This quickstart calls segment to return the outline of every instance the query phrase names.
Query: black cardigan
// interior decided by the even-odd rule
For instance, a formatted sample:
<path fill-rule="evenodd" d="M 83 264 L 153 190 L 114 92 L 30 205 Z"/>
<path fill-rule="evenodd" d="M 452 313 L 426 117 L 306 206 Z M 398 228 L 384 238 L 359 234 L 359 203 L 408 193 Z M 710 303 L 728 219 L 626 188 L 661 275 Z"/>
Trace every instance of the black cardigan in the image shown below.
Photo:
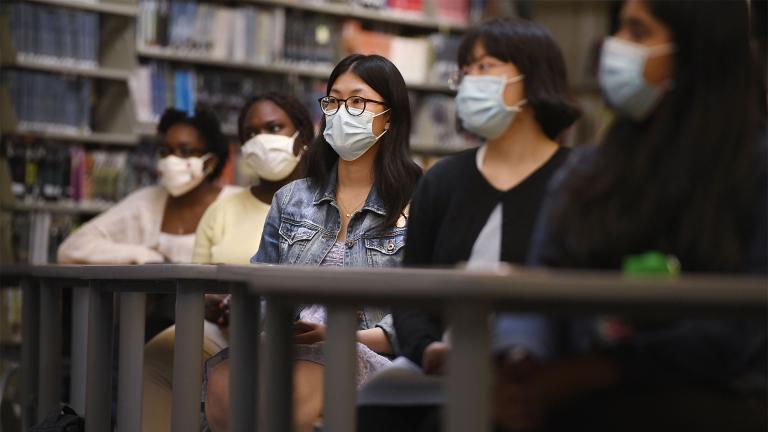
<path fill-rule="evenodd" d="M 423 176 L 414 195 L 411 206 L 405 250 L 404 265 L 409 267 L 452 266 L 467 261 L 477 238 L 497 204 L 501 203 L 503 207 L 501 261 L 520 264 L 525 262 L 531 237 L 548 182 L 554 173 L 567 158 L 568 149 L 560 148 L 547 162 L 516 186 L 508 191 L 499 191 L 488 183 L 477 168 L 476 159 L 477 149 L 468 150 L 440 161 Z M 394 323 L 399 342 L 400 353 L 420 365 L 423 352 L 427 345 L 442 338 L 443 326 L 439 316 L 411 310 L 395 310 Z"/>

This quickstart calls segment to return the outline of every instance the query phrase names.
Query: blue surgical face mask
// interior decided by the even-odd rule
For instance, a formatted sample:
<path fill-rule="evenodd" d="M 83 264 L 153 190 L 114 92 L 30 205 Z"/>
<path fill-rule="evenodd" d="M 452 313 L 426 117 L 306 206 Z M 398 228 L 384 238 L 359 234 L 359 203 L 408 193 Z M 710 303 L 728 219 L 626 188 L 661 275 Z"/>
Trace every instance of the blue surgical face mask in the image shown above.
<path fill-rule="evenodd" d="M 323 136 L 340 158 L 347 161 L 352 161 L 357 159 L 369 150 L 386 131 L 377 136 L 372 132 L 374 118 L 389 111 L 389 109 L 377 114 L 368 111 L 364 111 L 358 116 L 354 116 L 348 113 L 345 108 L 341 108 L 334 114 L 326 117 L 326 124 Z"/>
<path fill-rule="evenodd" d="M 645 119 L 656 105 L 664 93 L 666 86 L 658 87 L 648 84 L 643 77 L 646 62 L 649 58 L 674 52 L 674 46 L 667 44 L 650 48 L 614 37 L 609 37 L 604 42 L 601 53 L 598 78 L 601 89 L 609 105 L 613 107 L 616 111 L 638 121 Z"/>
<path fill-rule="evenodd" d="M 456 98 L 458 115 L 463 128 L 485 139 L 493 139 L 501 135 L 510 125 L 517 113 L 522 110 L 521 106 L 525 104 L 525 99 L 513 106 L 506 106 L 503 99 L 504 91 L 507 84 L 520 81 L 525 77 L 521 75 L 508 79 L 504 76 L 486 76 L 468 75 L 462 79 Z"/>

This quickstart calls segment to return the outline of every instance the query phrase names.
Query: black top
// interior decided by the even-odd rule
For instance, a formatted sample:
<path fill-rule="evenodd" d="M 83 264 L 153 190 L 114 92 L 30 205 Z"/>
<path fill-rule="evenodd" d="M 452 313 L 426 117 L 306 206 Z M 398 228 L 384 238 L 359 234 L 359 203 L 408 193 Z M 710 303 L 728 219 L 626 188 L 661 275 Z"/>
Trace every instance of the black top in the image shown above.
<path fill-rule="evenodd" d="M 502 203 L 502 236 L 500 261 L 521 264 L 525 262 L 531 237 L 539 210 L 550 178 L 566 159 L 569 150 L 561 147 L 547 162 L 516 186 L 508 191 L 497 191 L 479 172 L 476 162 L 477 149 L 468 150 L 441 160 L 422 177 L 412 200 L 403 265 L 413 267 L 440 266 L 453 266 L 469 259 L 476 240 L 496 205 Z M 399 310 L 394 313 L 395 328 L 399 341 L 401 354 L 420 365 L 423 351 L 428 344 L 441 339 L 443 330 L 441 321 L 438 316 L 432 316 L 416 311 Z"/>

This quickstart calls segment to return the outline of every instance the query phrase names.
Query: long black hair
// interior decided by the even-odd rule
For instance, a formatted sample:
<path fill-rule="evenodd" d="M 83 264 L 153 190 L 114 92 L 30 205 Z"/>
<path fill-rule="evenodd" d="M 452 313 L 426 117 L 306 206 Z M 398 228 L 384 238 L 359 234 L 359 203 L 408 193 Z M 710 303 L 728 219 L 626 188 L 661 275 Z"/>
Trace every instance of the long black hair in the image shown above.
<path fill-rule="evenodd" d="M 374 164 L 374 184 L 387 209 L 387 213 L 383 222 L 383 227 L 390 227 L 394 225 L 409 202 L 417 182 L 421 175 L 421 169 L 411 160 L 409 143 L 411 126 L 411 115 L 407 89 L 403 77 L 393 63 L 381 56 L 355 54 L 347 57 L 340 61 L 333 70 L 328 80 L 326 93 L 329 94 L 333 85 L 340 75 L 349 71 L 353 73 L 379 94 L 390 110 L 389 129 L 378 141 L 379 148 Z M 339 157 L 320 132 L 307 155 L 308 162 L 307 177 L 321 187 L 326 184 L 332 170 Z M 326 120 L 324 115 L 319 126 L 321 131 L 325 129 Z"/>
<path fill-rule="evenodd" d="M 563 266 L 617 268 L 626 255 L 652 250 L 677 255 L 686 271 L 737 271 L 744 270 L 754 217 L 760 171 L 766 167 L 758 143 L 758 135 L 764 126 L 762 99 L 750 50 L 747 2 L 715 1 L 700 2 L 648 0 L 646 4 L 651 14 L 670 28 L 676 46 L 674 64 L 674 87 L 667 91 L 653 113 L 645 120 L 638 122 L 622 117 L 616 119 L 588 168 L 577 169 L 563 187 L 563 204 L 554 210 L 553 235 L 564 247 Z"/>
<path fill-rule="evenodd" d="M 525 77 L 524 81 L 525 97 L 528 106 L 533 108 L 536 120 L 549 138 L 554 140 L 565 129 L 572 125 L 580 116 L 581 112 L 568 87 L 566 68 L 561 50 L 548 30 L 540 24 L 521 19 L 494 18 L 470 29 L 462 40 L 458 50 L 458 66 L 463 67 L 469 65 L 473 60 L 473 51 L 477 42 L 481 43 L 486 53 L 504 62 L 513 63 Z"/>
<path fill-rule="evenodd" d="M 207 178 L 210 180 L 217 179 L 221 174 L 229 158 L 229 147 L 226 139 L 221 129 L 220 122 L 214 113 L 205 107 L 201 106 L 197 106 L 194 111 L 194 115 L 190 116 L 187 112 L 173 108 L 166 109 L 159 120 L 157 130 L 160 135 L 165 135 L 172 126 L 179 124 L 184 124 L 192 127 L 197 130 L 201 137 L 205 146 L 207 152 L 212 153 L 217 157 L 218 162 L 213 170 Z"/>

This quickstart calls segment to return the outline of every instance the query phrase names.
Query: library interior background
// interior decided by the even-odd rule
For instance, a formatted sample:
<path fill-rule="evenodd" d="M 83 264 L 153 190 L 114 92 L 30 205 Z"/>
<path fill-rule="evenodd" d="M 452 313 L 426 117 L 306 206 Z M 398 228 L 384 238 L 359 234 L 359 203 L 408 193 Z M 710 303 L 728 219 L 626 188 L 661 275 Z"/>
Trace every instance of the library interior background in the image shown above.
<path fill-rule="evenodd" d="M 67 262 L 59 247 L 71 234 L 141 189 L 160 185 L 158 161 L 177 150 L 165 148 L 159 128 L 162 115 L 171 107 L 192 117 L 200 106 L 215 114 L 228 145 L 228 159 L 217 180 L 217 185 L 248 187 L 259 184 L 258 166 L 244 158 L 241 148 L 247 139 L 238 128 L 242 109 L 252 96 L 278 92 L 293 95 L 309 114 L 313 134 L 323 136 L 321 121 L 326 113 L 318 101 L 326 95 L 327 80 L 337 62 L 351 54 L 379 54 L 392 62 L 405 80 L 411 112 L 410 158 L 426 172 L 443 159 L 483 144 L 481 139 L 457 126 L 457 58 L 462 38 L 475 26 L 494 18 L 526 19 L 546 27 L 561 50 L 567 72 L 567 86 L 581 110 L 580 118 L 557 137 L 557 143 L 569 149 L 599 142 L 615 116 L 603 97 L 597 75 L 603 42 L 620 27 L 621 1 L 600 0 L 1 0 L 0 13 L 0 263 L 5 268 Z M 22 289 L 6 285 L 0 289 L 0 431 L 22 431 L 20 363 L 22 356 Z M 174 295 L 147 295 L 145 341 L 149 341 L 174 323 Z M 71 293 L 63 290 L 62 305 L 65 339 L 61 345 L 65 380 L 72 347 L 67 335 L 74 320 Z M 762 26 L 755 37 L 765 49 L 765 1 L 732 0 L 748 2 Z M 181 244 L 170 244 L 159 262 L 191 262 L 173 255 Z M 60 401 L 68 402 L 65 384 Z M 115 264 L 125 264 L 117 251 Z M 76 252 L 69 262 L 82 262 Z M 314 425 L 320 431 L 322 420 Z"/>

